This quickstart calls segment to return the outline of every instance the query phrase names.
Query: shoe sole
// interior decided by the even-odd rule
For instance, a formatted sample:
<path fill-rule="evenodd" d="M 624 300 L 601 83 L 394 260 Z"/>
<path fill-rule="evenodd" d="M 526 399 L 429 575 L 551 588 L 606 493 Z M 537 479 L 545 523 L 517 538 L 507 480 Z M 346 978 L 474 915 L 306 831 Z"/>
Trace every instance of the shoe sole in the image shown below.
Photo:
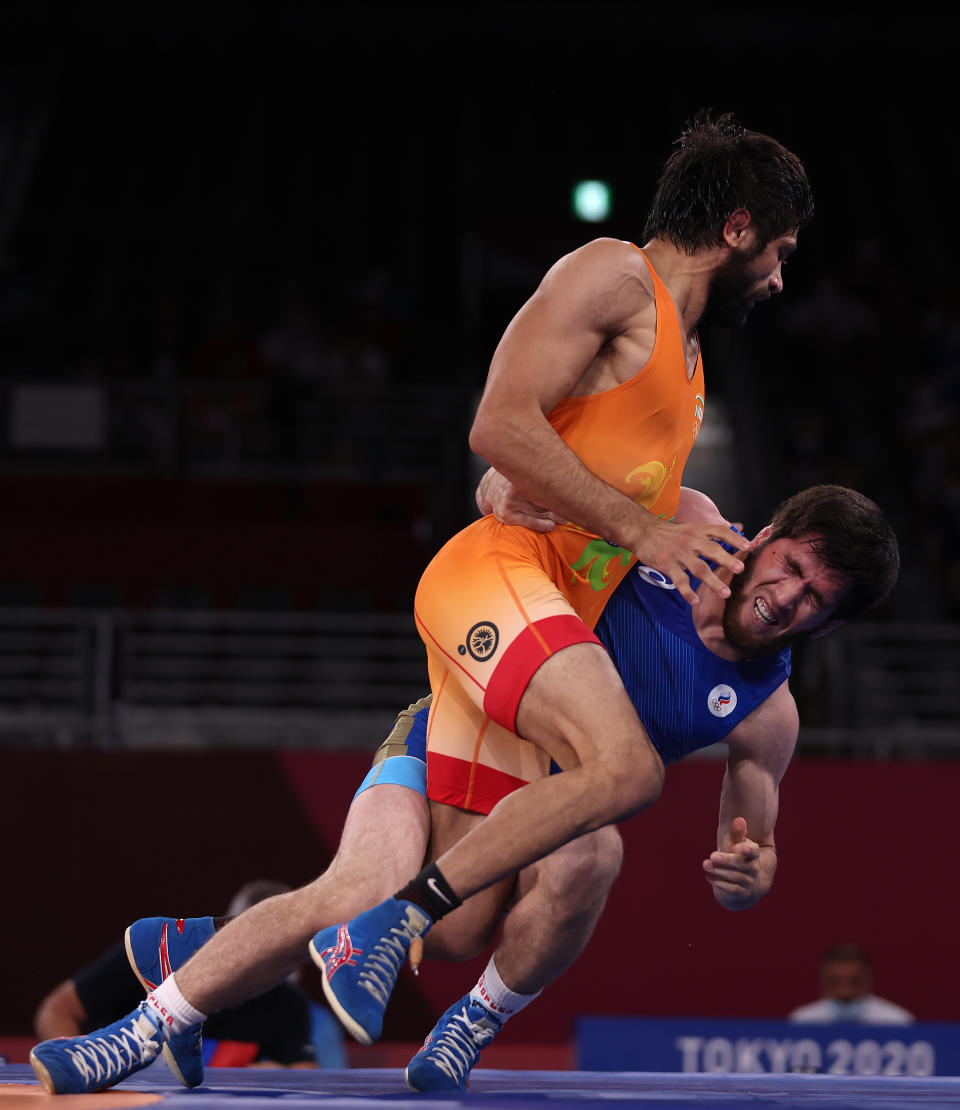
<path fill-rule="evenodd" d="M 322 985 L 325 997 L 331 1009 L 344 1027 L 359 1043 L 369 1046 L 373 1044 L 374 1040 L 366 1031 L 341 1005 L 329 984 L 325 965 L 314 945 L 313 939 L 307 946 L 312 959 L 322 973 Z"/>
<path fill-rule="evenodd" d="M 140 972 L 133 953 L 131 939 L 131 926 L 125 930 L 124 939 L 124 944 L 129 965 L 144 989 L 149 994 L 154 988 L 144 978 Z M 161 1050 L 164 1060 L 181 1085 L 188 1089 L 193 1089 L 187 1082 L 182 1073 L 168 1042 L 165 1041 Z"/>
<path fill-rule="evenodd" d="M 56 1095 L 57 1093 L 52 1079 L 47 1068 L 37 1056 L 31 1051 L 29 1057 L 29 1061 L 37 1077 L 42 1085 L 49 1095 Z"/>
<path fill-rule="evenodd" d="M 141 974 L 133 953 L 131 939 L 131 927 L 127 927 L 124 936 L 124 942 L 126 953 L 130 967 L 145 990 L 148 994 L 153 988 L 144 978 Z"/>
<path fill-rule="evenodd" d="M 469 1083 L 465 1086 L 449 1087 L 438 1087 L 422 1088 L 415 1086 L 409 1077 L 409 1065 L 404 1071 L 404 1080 L 409 1089 L 418 1093 L 429 1093 L 446 1094 L 449 1096 L 455 1096 L 459 1094 L 465 1094 L 469 1089 Z"/>

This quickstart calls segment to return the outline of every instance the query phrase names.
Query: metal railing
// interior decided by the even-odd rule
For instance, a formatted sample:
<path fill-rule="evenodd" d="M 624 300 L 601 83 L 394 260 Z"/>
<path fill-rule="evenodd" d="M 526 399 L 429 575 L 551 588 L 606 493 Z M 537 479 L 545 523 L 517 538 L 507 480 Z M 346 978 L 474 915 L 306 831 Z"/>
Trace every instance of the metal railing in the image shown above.
<path fill-rule="evenodd" d="M 428 690 L 424 653 L 411 616 L 386 614 L 298 614 L 0 609 L 0 743 L 116 748 L 228 746 L 374 748 L 399 710 Z M 960 756 L 960 624 L 860 623 L 822 641 L 799 661 L 791 684 L 801 705 L 801 755 L 821 752 L 872 757 Z"/>
<path fill-rule="evenodd" d="M 241 746 L 374 747 L 399 710 L 428 691 L 425 658 L 411 617 L 403 615 L 222 613 L 171 611 L 138 614 L 125 611 L 60 612 L 0 609 L 0 742 L 111 747 L 236 745 Z"/>
<path fill-rule="evenodd" d="M 807 693 L 818 699 L 820 727 L 801 735 L 808 748 L 843 749 L 855 754 L 883 757 L 928 757 L 960 754 L 960 624 L 953 622 L 895 622 L 855 622 L 817 643 L 809 654 L 807 672 L 801 676 Z"/>

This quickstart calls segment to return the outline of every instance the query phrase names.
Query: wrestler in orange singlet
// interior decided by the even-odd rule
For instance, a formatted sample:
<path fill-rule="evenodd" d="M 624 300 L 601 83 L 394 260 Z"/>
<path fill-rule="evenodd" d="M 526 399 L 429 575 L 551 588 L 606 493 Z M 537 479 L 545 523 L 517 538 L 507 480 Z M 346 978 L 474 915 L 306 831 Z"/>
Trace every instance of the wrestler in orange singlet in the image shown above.
<path fill-rule="evenodd" d="M 688 585 L 688 570 L 715 596 L 728 597 L 730 576 L 743 570 L 737 551 L 724 552 L 722 542 L 744 547 L 724 526 L 670 523 L 683 470 L 703 409 L 698 327 L 704 323 L 742 324 L 756 304 L 783 290 L 782 266 L 796 247 L 798 230 L 813 214 L 809 188 L 801 162 L 776 140 L 707 113 L 683 133 L 661 176 L 644 232 L 644 250 L 619 240 L 597 239 L 559 260 L 508 326 L 495 353 L 470 435 L 470 446 L 530 500 L 572 523 L 547 536 L 485 518 L 453 538 L 425 572 L 416 598 L 416 619 L 428 651 L 433 702 L 428 739 L 428 794 L 432 802 L 434 863 L 397 895 L 437 917 L 575 837 L 623 819 L 652 803 L 662 786 L 663 768 L 613 666 L 590 631 L 611 586 L 626 574 L 634 558 L 664 574 L 691 604 L 700 603 Z M 446 903 L 434 897 L 437 883 L 445 884 Z M 568 774 L 547 775 L 551 761 Z"/>
<path fill-rule="evenodd" d="M 550 759 L 539 747 L 518 741 L 514 731 L 517 706 L 533 672 L 553 653 L 576 642 L 597 642 L 592 630 L 609 595 L 636 560 L 634 555 L 575 525 L 567 523 L 544 535 L 502 524 L 488 515 L 454 537 L 436 556 L 421 579 L 415 606 L 417 623 L 427 648 L 433 700 L 428 743 L 430 751 L 429 798 L 484 814 L 505 794 L 547 771 Z M 676 509 L 682 471 L 700 427 L 704 409 L 703 370 L 698 351 L 691 375 L 673 299 L 651 265 L 647 264 L 655 295 L 655 337 L 649 361 L 625 382 L 597 393 L 563 398 L 548 414 L 549 423 L 590 470 L 653 514 L 670 520 Z"/>

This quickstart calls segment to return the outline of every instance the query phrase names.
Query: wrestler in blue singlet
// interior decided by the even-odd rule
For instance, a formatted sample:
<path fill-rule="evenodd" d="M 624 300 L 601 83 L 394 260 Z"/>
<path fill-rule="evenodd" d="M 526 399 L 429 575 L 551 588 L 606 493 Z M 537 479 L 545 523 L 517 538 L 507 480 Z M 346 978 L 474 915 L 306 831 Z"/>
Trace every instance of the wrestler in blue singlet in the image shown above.
<path fill-rule="evenodd" d="M 665 766 L 691 753 L 719 742 L 788 678 L 791 670 L 791 648 L 758 659 L 735 661 L 723 659 L 706 648 L 694 628 L 692 610 L 668 577 L 649 567 L 637 566 L 615 590 L 596 627 L 596 634 L 612 657 L 635 708 Z M 410 706 L 398 716 L 394 729 L 376 754 L 374 763 L 357 793 L 376 783 L 395 783 L 426 792 L 426 736 L 429 696 Z M 691 577 L 694 590 L 700 582 Z"/>

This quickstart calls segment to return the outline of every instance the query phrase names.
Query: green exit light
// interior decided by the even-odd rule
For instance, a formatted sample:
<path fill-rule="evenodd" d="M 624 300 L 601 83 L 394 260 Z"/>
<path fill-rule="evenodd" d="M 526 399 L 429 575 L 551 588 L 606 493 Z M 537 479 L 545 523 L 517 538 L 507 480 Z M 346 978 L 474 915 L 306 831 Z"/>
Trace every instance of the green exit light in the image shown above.
<path fill-rule="evenodd" d="M 579 182 L 574 186 L 572 196 L 573 212 L 578 219 L 588 222 L 601 222 L 609 217 L 611 209 L 611 191 L 609 185 L 605 182 L 597 180 L 586 180 Z"/>

